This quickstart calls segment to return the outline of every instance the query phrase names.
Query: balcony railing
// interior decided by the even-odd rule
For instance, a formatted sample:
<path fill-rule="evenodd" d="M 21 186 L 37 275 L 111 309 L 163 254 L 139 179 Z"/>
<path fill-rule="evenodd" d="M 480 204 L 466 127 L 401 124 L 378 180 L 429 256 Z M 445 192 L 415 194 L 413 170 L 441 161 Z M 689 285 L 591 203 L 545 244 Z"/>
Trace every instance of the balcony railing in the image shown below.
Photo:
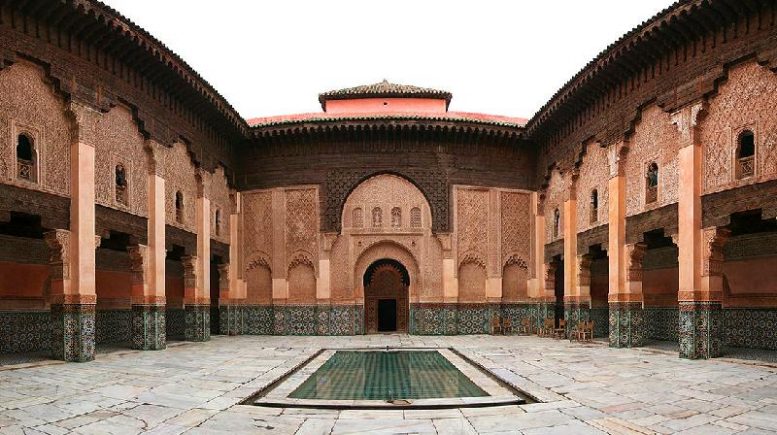
<path fill-rule="evenodd" d="M 29 181 L 35 181 L 34 176 L 34 165 L 33 161 L 29 160 L 21 159 L 17 159 L 18 178 Z"/>
<path fill-rule="evenodd" d="M 750 177 L 754 175 L 754 156 L 751 156 L 738 159 L 737 172 L 737 178 L 741 179 L 744 178 Z"/>

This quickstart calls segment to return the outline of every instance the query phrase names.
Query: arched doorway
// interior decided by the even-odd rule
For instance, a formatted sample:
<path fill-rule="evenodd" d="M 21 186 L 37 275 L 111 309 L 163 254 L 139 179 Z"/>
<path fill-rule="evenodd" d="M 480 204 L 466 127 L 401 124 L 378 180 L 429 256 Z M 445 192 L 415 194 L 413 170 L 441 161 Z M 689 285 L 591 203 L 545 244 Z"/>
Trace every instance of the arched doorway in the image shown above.
<path fill-rule="evenodd" d="M 408 271 L 402 263 L 392 259 L 381 259 L 372 263 L 366 270 L 363 277 L 365 309 L 365 332 L 370 333 L 401 332 L 408 332 L 409 302 L 409 291 L 410 279 Z"/>

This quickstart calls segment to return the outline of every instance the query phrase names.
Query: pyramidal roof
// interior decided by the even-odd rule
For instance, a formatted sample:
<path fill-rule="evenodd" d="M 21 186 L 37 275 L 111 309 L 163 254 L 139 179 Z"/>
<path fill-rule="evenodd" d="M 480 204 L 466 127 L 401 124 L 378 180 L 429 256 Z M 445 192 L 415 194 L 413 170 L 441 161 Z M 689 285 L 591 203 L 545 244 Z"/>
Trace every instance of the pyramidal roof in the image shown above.
<path fill-rule="evenodd" d="M 389 82 L 385 79 L 377 83 L 329 91 L 319 94 L 319 101 L 323 107 L 326 101 L 331 100 L 375 98 L 381 98 L 385 97 L 394 98 L 423 98 L 444 99 L 448 105 L 452 98 L 452 94 L 446 91 L 409 85 L 398 84 Z"/>

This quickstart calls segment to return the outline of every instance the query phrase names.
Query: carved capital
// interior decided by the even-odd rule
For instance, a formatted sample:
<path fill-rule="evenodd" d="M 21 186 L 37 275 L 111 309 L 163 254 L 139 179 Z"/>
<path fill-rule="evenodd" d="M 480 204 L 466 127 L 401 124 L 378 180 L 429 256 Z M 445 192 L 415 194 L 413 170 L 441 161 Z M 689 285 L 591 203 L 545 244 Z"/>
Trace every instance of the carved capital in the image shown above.
<path fill-rule="evenodd" d="M 724 260 L 723 248 L 730 235 L 730 230 L 719 227 L 710 227 L 702 230 L 702 276 L 720 276 L 722 273 L 722 267 Z"/>
<path fill-rule="evenodd" d="M 44 239 L 50 250 L 50 257 L 49 262 L 52 268 L 52 272 L 55 277 L 65 279 L 69 278 L 70 242 L 70 230 L 55 229 L 44 233 Z"/>
<path fill-rule="evenodd" d="M 555 290 L 555 273 L 558 266 L 555 261 L 550 263 L 544 263 L 543 267 L 545 287 L 546 293 L 550 293 L 552 294 Z"/>
<path fill-rule="evenodd" d="M 692 145 L 696 143 L 696 128 L 701 120 L 705 110 L 705 102 L 702 100 L 682 108 L 671 114 L 670 119 L 672 124 L 676 126 L 680 134 L 682 147 Z"/>
<path fill-rule="evenodd" d="M 85 104 L 71 100 L 67 105 L 66 112 L 71 122 L 71 134 L 73 142 L 78 143 L 82 143 L 93 147 L 95 146 L 98 124 L 102 116 L 101 112 L 92 108 Z"/>
<path fill-rule="evenodd" d="M 610 179 L 611 178 L 624 175 L 625 158 L 628 150 L 627 142 L 619 142 L 611 145 L 607 148 L 608 166 Z"/>
<path fill-rule="evenodd" d="M 165 161 L 164 158 L 163 146 L 156 141 L 152 140 L 147 140 L 145 144 L 145 150 L 148 163 L 148 170 L 150 175 L 156 175 L 164 178 Z"/>
<path fill-rule="evenodd" d="M 196 288 L 196 280 L 198 273 L 197 256 L 183 256 L 181 259 L 184 271 L 184 288 Z"/>
<path fill-rule="evenodd" d="M 211 194 L 212 174 L 203 168 L 197 168 L 196 171 L 197 186 L 198 192 L 197 191 L 198 198 L 204 197 L 205 198 L 210 198 Z"/>
<path fill-rule="evenodd" d="M 131 245 L 127 247 L 130 259 L 130 270 L 135 273 L 145 273 L 147 264 L 148 254 L 148 246 L 140 244 L 135 245 Z"/>
<path fill-rule="evenodd" d="M 330 252 L 334 243 L 339 235 L 333 232 L 327 232 L 321 234 L 321 243 L 322 249 L 326 252 Z"/>
<path fill-rule="evenodd" d="M 590 285 L 590 279 L 591 277 L 590 268 L 592 260 L 591 256 L 589 254 L 577 255 L 577 271 L 578 283 L 581 285 L 586 286 Z"/>
<path fill-rule="evenodd" d="M 642 281 L 643 262 L 646 250 L 647 250 L 647 244 L 642 242 L 631 244 L 625 246 L 626 250 L 627 268 L 627 281 Z"/>
<path fill-rule="evenodd" d="M 217 267 L 219 274 L 219 287 L 220 291 L 229 291 L 229 283 L 230 279 L 229 272 L 229 263 L 220 263 Z"/>
<path fill-rule="evenodd" d="M 436 234 L 436 236 L 440 242 L 443 251 L 451 251 L 452 249 L 452 241 L 453 239 L 451 234 L 449 233 L 439 233 L 441 234 Z"/>

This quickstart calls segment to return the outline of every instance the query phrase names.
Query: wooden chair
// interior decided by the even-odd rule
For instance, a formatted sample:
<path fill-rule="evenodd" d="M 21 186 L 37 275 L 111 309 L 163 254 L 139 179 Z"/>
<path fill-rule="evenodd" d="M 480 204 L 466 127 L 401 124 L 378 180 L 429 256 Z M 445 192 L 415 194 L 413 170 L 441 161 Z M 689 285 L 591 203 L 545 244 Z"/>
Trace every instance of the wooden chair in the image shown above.
<path fill-rule="evenodd" d="M 557 339 L 566 338 L 566 320 L 560 318 L 559 322 L 558 327 L 553 329 L 553 337 Z"/>
<path fill-rule="evenodd" d="M 501 334 L 505 333 L 504 332 L 502 328 L 499 316 L 495 315 L 492 318 L 491 323 L 492 335 Z"/>
<path fill-rule="evenodd" d="M 532 323 L 533 319 L 525 317 L 521 319 L 521 321 L 520 325 L 518 329 L 518 334 L 523 335 L 531 335 L 532 333 Z"/>
<path fill-rule="evenodd" d="M 553 336 L 554 324 L 555 323 L 553 318 L 545 318 L 544 321 L 543 326 L 538 331 L 538 335 L 543 337 L 548 336 Z"/>
<path fill-rule="evenodd" d="M 504 318 L 502 322 L 502 331 L 503 335 L 512 334 L 512 322 L 510 318 Z"/>

